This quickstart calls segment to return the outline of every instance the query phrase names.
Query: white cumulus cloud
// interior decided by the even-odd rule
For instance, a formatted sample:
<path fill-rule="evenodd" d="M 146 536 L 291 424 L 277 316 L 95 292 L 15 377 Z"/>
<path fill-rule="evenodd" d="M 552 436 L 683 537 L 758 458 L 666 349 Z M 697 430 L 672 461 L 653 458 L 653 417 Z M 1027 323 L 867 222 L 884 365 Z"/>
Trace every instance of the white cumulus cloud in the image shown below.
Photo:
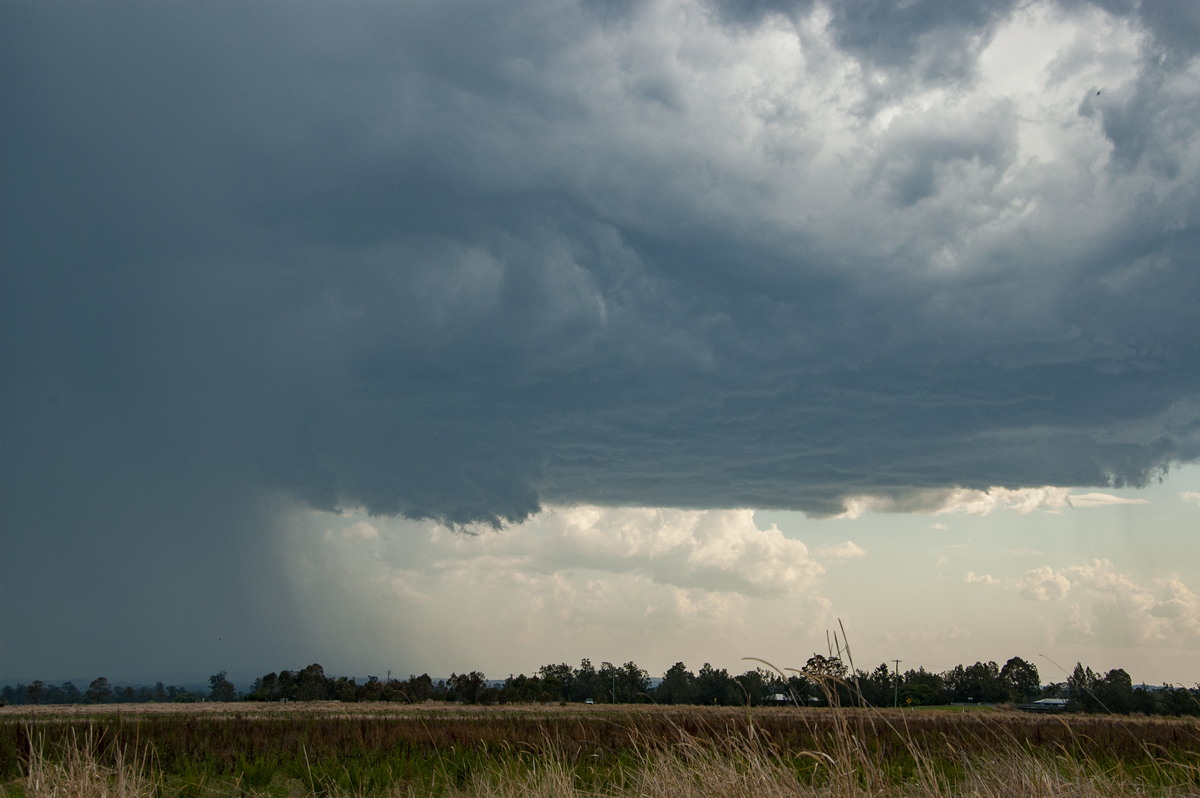
<path fill-rule="evenodd" d="M 1061 574 L 1056 573 L 1049 565 L 1029 570 L 1019 581 L 1018 585 L 1022 597 L 1037 601 L 1048 601 L 1062 599 L 1067 595 L 1071 588 L 1071 581 Z"/>
<path fill-rule="evenodd" d="M 1051 486 L 1016 488 L 992 487 L 985 490 L 957 488 L 918 491 L 901 497 L 861 495 L 847 499 L 845 511 L 836 517 L 855 520 L 866 513 L 917 513 L 933 515 L 959 514 L 983 517 L 1002 510 L 1024 514 L 1040 511 L 1047 512 L 1060 512 L 1068 508 L 1085 508 L 1147 503 L 1144 499 L 1126 498 L 1100 492 L 1072 494 L 1070 488 Z M 946 530 L 946 525 L 934 524 L 935 529 Z"/>
<path fill-rule="evenodd" d="M 830 560 L 842 560 L 860 558 L 867 556 L 867 550 L 856 543 L 848 540 L 841 543 L 829 546 L 820 547 L 817 551 L 818 556 L 823 559 Z"/>

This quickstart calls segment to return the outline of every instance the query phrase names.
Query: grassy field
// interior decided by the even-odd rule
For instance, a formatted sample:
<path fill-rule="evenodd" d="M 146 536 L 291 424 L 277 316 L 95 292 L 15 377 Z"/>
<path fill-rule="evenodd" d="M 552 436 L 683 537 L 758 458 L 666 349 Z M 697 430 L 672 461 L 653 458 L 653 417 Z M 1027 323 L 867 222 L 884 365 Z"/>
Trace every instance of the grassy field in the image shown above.
<path fill-rule="evenodd" d="M 1200 796 L 1200 722 L 1183 719 L 1033 715 L 1002 711 L 938 712 L 793 708 L 744 709 L 646 706 L 463 707 L 462 705 L 282 704 L 128 705 L 0 708 L 0 788 L 5 796 L 469 796 L 885 796 Z"/>

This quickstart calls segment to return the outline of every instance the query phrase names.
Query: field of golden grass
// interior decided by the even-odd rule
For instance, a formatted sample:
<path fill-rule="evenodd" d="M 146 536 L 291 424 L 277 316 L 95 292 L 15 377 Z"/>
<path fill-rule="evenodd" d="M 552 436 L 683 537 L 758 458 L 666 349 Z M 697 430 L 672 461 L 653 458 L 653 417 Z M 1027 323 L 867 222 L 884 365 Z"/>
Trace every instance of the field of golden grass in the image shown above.
<path fill-rule="evenodd" d="M 914 796 L 1200 796 L 1200 724 L 1196 720 L 1073 715 L 1043 716 L 983 708 L 940 712 L 858 709 L 515 705 L 485 707 L 450 705 L 342 704 L 332 702 L 295 704 L 122 705 L 0 708 L 0 794 L 6 796 L 258 796 L 262 798 L 314 796 L 633 796 L 687 798 L 703 796 Z"/>

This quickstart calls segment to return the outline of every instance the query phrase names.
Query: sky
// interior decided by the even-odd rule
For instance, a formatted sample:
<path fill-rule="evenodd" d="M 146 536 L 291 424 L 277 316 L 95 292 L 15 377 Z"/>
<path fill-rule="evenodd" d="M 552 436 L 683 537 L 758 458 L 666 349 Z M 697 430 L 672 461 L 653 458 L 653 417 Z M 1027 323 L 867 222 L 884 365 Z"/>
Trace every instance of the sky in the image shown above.
<path fill-rule="evenodd" d="M 364 676 L 480 670 L 495 679 L 555 662 L 635 662 L 657 676 L 677 661 L 746 670 L 754 657 L 796 668 L 844 627 L 856 665 L 935 669 L 1021 656 L 1058 681 L 1078 662 L 1152 683 L 1200 683 L 1200 10 L 1192 0 L 908 0 L 594 0 L 110 3 L 12 1 L 0 5 L 0 679 L 200 679 L 221 669 L 245 678 L 319 661 L 329 673 Z"/>

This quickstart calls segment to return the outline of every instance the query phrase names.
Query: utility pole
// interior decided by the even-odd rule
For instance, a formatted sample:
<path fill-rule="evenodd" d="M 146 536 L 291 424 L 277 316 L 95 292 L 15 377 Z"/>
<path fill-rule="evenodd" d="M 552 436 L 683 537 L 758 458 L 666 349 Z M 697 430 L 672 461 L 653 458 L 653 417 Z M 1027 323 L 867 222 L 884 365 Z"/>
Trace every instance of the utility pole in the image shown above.
<path fill-rule="evenodd" d="M 894 679 L 894 707 L 898 707 L 898 687 L 900 675 L 899 672 L 899 668 L 900 660 L 898 659 L 893 660 L 895 664 Z"/>

